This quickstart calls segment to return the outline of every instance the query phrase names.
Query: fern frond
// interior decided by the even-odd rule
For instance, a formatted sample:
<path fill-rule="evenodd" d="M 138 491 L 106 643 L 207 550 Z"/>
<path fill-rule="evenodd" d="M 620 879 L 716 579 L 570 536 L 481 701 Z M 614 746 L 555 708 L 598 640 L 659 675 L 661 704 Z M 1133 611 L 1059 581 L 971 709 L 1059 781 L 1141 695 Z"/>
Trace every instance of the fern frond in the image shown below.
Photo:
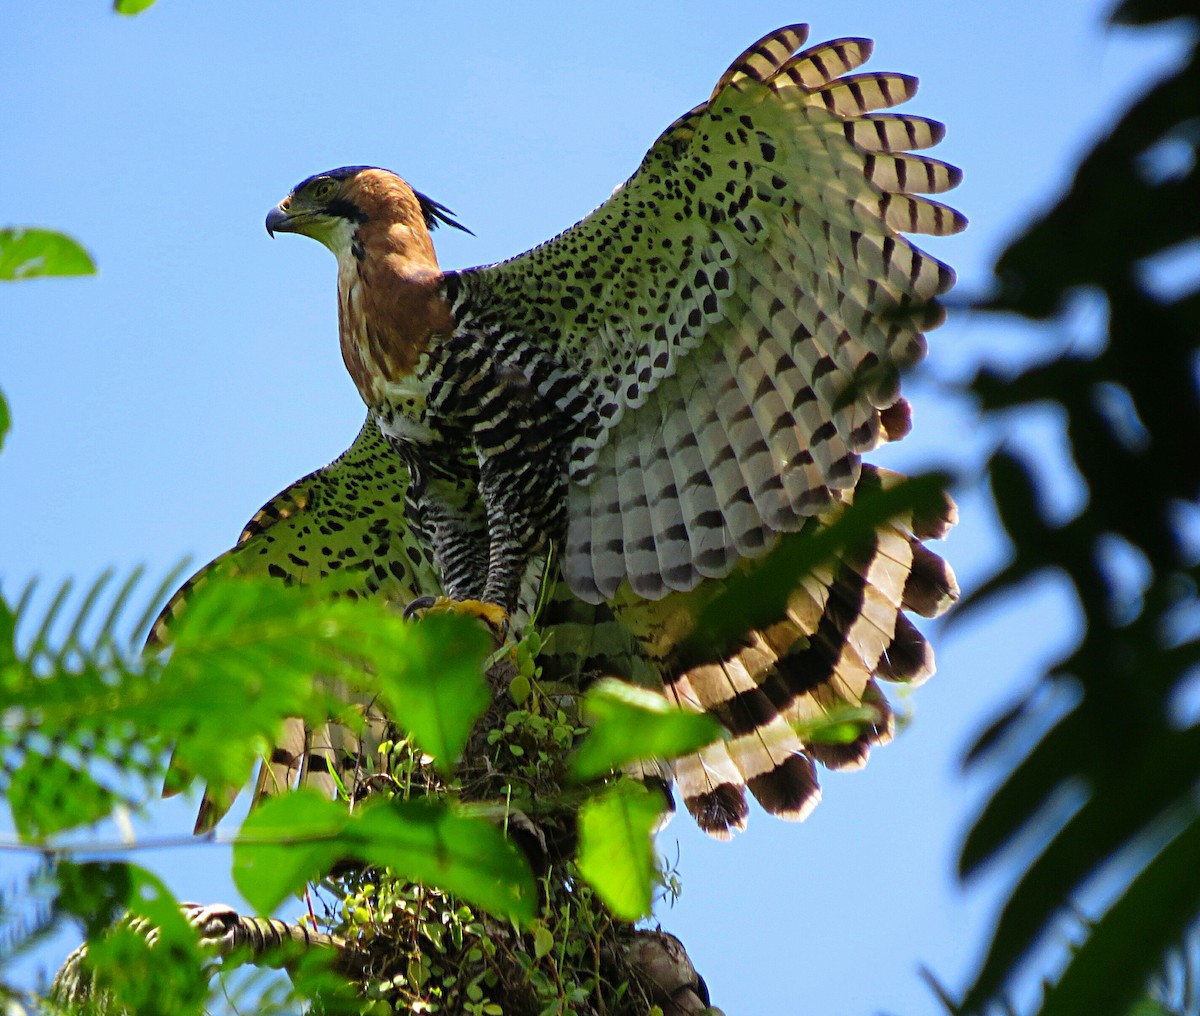
<path fill-rule="evenodd" d="M 22 837 L 36 840 L 105 817 L 118 802 L 134 807 L 151 795 L 161 770 L 164 745 L 152 729 L 123 720 L 122 708 L 144 696 L 146 687 L 156 682 L 162 665 L 146 664 L 131 646 L 163 593 L 155 588 L 131 630 L 128 625 L 129 605 L 143 584 L 144 569 L 139 568 L 113 590 L 114 572 L 108 569 L 79 592 L 71 579 L 59 583 L 44 605 L 35 579 L 23 587 L 13 612 L 13 657 L 3 674 L 0 713 L 0 789 L 11 811 L 15 827 Z M 173 569 L 162 584 L 175 582 L 179 569 Z"/>
<path fill-rule="evenodd" d="M 51 631 L 59 619 L 65 605 L 73 584 L 72 579 L 66 579 L 59 586 L 30 642 L 25 657 L 31 662 L 48 655 L 53 655 L 49 648 Z M 22 611 L 16 615 L 18 637 L 21 629 L 21 623 L 28 612 Z M 27 591 L 31 596 L 34 590 L 32 582 Z"/>
<path fill-rule="evenodd" d="M 55 670 L 83 670 L 90 666 L 105 667 L 123 659 L 129 661 L 137 658 L 149 624 L 189 564 L 186 559 L 169 570 L 142 600 L 139 608 L 130 608 L 136 593 L 144 587 L 145 569 L 137 566 L 120 584 L 114 594 L 106 596 L 116 574 L 109 568 L 84 589 L 81 596 L 72 596 L 76 581 L 68 578 L 60 583 L 44 608 L 35 611 L 39 582 L 32 578 L 21 591 L 13 611 L 16 620 L 18 657 L 30 668 L 49 667 Z M 130 623 L 130 609 L 139 610 Z M 102 614 L 100 608 L 107 598 L 108 603 Z"/>
<path fill-rule="evenodd" d="M 168 572 L 159 583 L 154 592 L 148 599 L 145 607 L 131 631 L 129 645 L 131 649 L 139 649 L 144 643 L 151 625 L 171 593 L 179 584 L 181 578 L 189 568 L 191 559 L 184 559 Z"/>
<path fill-rule="evenodd" d="M 461 638 L 429 623 L 422 632 L 377 601 L 324 600 L 311 591 L 268 580 L 215 576 L 197 588 L 173 623 L 170 652 L 133 650 L 181 573 L 177 568 L 157 585 L 129 628 L 127 620 L 144 582 L 141 570 L 118 585 L 108 571 L 77 595 L 69 581 L 58 586 L 43 610 L 32 586 L 24 590 L 16 619 L 16 659 L 0 673 L 4 693 L 0 710 L 0 791 L 7 799 L 19 835 L 35 841 L 105 817 L 118 802 L 134 809 L 158 794 L 170 749 L 178 771 L 217 786 L 241 787 L 258 757 L 274 745 L 287 718 L 295 717 L 315 726 L 345 712 L 346 692 L 394 700 L 389 713 L 404 723 L 440 759 L 456 756 L 458 747 L 433 746 L 429 732 L 468 729 L 476 713 L 464 719 L 478 696 L 464 692 L 435 698 L 422 710 L 410 704 L 405 680 L 424 682 L 431 660 L 438 657 L 444 670 L 439 686 L 452 687 L 445 670 L 455 649 L 482 635 L 471 626 Z M 477 659 L 463 659 L 482 687 L 482 644 Z"/>
<path fill-rule="evenodd" d="M 33 947 L 54 929 L 55 918 L 53 913 L 51 889 L 53 884 L 51 869 L 43 864 L 0 888 L 0 969 Z"/>

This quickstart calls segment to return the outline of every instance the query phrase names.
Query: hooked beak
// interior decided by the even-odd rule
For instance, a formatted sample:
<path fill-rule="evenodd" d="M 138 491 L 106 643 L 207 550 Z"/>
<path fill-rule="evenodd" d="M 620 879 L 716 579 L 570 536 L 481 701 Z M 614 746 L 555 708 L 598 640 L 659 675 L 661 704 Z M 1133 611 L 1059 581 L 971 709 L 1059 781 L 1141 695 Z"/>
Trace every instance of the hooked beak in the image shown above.
<path fill-rule="evenodd" d="M 289 212 L 280 205 L 273 208 L 266 217 L 265 224 L 268 234 L 273 237 L 276 232 L 297 232 L 296 226 Z"/>

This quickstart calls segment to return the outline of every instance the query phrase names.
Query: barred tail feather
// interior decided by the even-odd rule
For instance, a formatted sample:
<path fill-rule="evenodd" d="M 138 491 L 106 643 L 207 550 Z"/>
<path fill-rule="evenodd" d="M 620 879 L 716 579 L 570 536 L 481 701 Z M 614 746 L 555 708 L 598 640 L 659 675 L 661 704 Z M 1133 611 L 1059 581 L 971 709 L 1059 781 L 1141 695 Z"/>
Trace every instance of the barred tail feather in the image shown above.
<path fill-rule="evenodd" d="M 372 760 L 390 731 L 388 722 L 370 701 L 361 700 L 353 709 L 362 713 L 362 723 L 356 718 L 351 725 L 330 720 L 313 729 L 298 718 L 287 718 L 270 756 L 260 762 L 250 806 L 255 807 L 265 798 L 308 787 L 331 799 L 344 790 L 352 799 L 359 796 L 364 781 L 374 770 Z M 194 829 L 196 836 L 208 833 L 222 820 L 232 806 L 240 787 L 221 788 L 210 785 L 205 788 Z"/>
<path fill-rule="evenodd" d="M 747 823 L 747 790 L 768 813 L 790 820 L 803 820 L 821 799 L 815 763 L 837 770 L 862 768 L 873 746 L 887 743 L 894 734 L 894 715 L 877 680 L 918 684 L 934 673 L 932 647 L 906 617 L 906 611 L 933 618 L 944 611 L 959 594 L 950 566 L 922 544 L 927 535 L 942 535 L 955 518 L 949 498 L 914 518 L 898 518 L 879 528 L 869 545 L 844 552 L 838 559 L 798 579 L 783 619 L 747 633 L 719 659 L 685 659 L 682 634 L 701 600 L 716 594 L 711 583 L 696 593 L 671 595 L 655 604 L 629 598 L 617 602 L 616 615 L 637 635 L 648 660 L 660 668 L 667 696 L 683 709 L 710 713 L 724 725 L 731 737 L 672 764 L 684 804 L 704 831 L 725 839 Z M 856 492 L 895 485 L 903 477 L 865 465 Z"/>

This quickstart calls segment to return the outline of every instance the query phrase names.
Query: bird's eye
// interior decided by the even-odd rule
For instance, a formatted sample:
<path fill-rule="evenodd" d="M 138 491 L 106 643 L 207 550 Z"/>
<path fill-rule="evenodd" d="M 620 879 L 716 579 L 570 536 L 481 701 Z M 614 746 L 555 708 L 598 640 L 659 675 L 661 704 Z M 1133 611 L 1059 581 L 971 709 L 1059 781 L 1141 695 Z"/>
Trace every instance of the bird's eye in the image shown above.
<path fill-rule="evenodd" d="M 314 184 L 311 193 L 314 200 L 319 201 L 324 201 L 331 198 L 336 188 L 335 181 L 328 179 L 318 181 Z"/>

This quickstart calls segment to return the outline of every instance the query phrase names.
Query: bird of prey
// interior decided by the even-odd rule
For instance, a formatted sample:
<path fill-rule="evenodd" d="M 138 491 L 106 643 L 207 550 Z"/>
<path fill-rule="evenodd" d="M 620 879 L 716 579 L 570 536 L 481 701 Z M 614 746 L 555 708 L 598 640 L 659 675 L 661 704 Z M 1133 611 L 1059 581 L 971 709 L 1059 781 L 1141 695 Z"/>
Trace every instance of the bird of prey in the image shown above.
<path fill-rule="evenodd" d="M 841 39 L 803 49 L 807 26 L 788 26 L 755 43 L 723 74 L 710 98 L 667 127 L 631 178 L 579 224 L 511 261 L 460 271 L 440 270 L 429 232 L 452 214 L 387 170 L 357 165 L 315 175 L 300 183 L 267 217 L 268 230 L 316 237 L 337 256 L 340 343 L 345 363 L 368 409 L 367 423 L 345 456 L 285 491 L 257 515 L 221 566 L 402 601 L 440 594 L 500 626 L 529 609 L 529 587 L 551 547 L 560 549 L 547 623 L 556 628 L 551 666 L 577 673 L 598 670 L 662 688 L 683 708 L 711 712 L 732 737 L 674 765 L 686 807 L 706 830 L 721 837 L 745 825 L 747 787 L 770 813 L 801 819 L 818 799 L 814 762 L 853 767 L 891 733 L 891 711 L 874 678 L 917 682 L 933 672 L 932 652 L 903 612 L 937 615 L 958 595 L 951 569 L 923 545 L 954 524 L 953 502 L 879 527 L 873 542 L 797 579 L 784 616 L 701 659 L 687 648 L 700 606 L 782 540 L 802 539 L 834 520 L 859 491 L 893 485 L 896 476 L 861 463 L 862 453 L 908 432 L 910 417 L 898 373 L 924 356 L 924 330 L 941 322 L 935 298 L 953 284 L 952 270 L 910 244 L 903 233 L 950 234 L 966 226 L 960 214 L 922 195 L 953 188 L 960 172 L 915 152 L 941 140 L 942 125 L 920 117 L 879 112 L 913 96 L 917 82 L 904 74 L 851 74 L 871 55 L 869 40 Z M 274 760 L 286 770 L 345 764 L 340 747 L 293 728 Z M 833 745 L 806 738 L 804 732 L 849 706 L 859 716 L 857 736 Z"/>

